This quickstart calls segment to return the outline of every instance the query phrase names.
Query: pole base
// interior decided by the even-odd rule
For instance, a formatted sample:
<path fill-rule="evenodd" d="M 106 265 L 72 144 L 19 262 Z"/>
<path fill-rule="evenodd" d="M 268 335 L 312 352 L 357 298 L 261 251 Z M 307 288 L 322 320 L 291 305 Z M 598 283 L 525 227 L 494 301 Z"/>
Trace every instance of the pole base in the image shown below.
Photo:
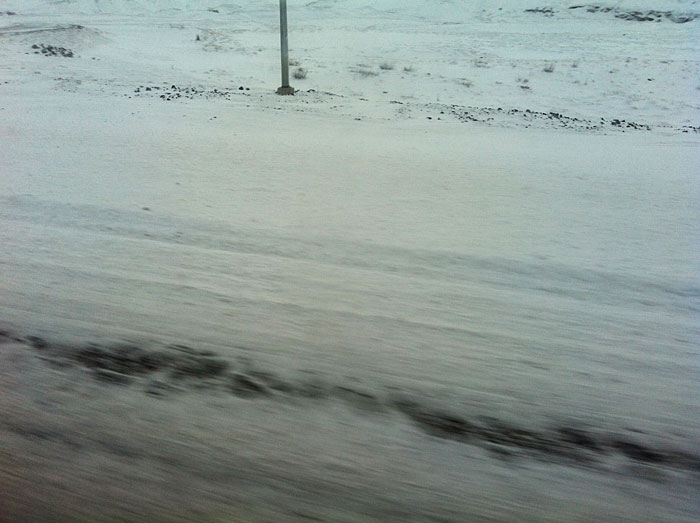
<path fill-rule="evenodd" d="M 287 86 L 281 86 L 276 91 L 278 95 L 294 95 L 295 91 L 293 87 Z"/>

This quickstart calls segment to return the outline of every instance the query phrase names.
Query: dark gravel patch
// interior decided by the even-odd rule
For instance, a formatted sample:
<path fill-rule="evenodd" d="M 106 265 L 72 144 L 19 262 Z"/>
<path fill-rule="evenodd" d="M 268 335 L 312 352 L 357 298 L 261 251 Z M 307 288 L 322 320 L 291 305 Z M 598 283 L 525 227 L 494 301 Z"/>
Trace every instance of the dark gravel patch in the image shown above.
<path fill-rule="evenodd" d="M 536 111 L 529 109 L 481 107 L 469 107 L 454 105 L 444 107 L 441 112 L 451 115 L 461 122 L 466 123 L 474 122 L 479 123 L 507 123 L 507 119 L 518 122 L 518 126 L 526 126 L 566 129 L 577 131 L 608 131 L 612 130 L 624 132 L 629 131 L 652 131 L 652 126 L 648 124 L 624 120 L 616 118 L 608 119 L 602 117 L 598 119 L 588 119 L 569 116 L 556 112 L 548 112 Z M 672 129 L 685 132 L 692 131 L 698 132 L 694 128 L 686 126 L 685 128 Z"/>
<path fill-rule="evenodd" d="M 349 378 L 340 383 L 328 383 L 314 373 L 299 379 L 285 379 L 272 372 L 256 369 L 250 359 L 240 362 L 237 368 L 214 352 L 198 350 L 186 345 L 171 345 L 162 350 L 152 350 L 133 344 L 120 344 L 109 347 L 93 344 L 78 348 L 55 345 L 37 336 L 28 336 L 22 341 L 40 354 L 43 360 L 54 360 L 87 368 L 98 382 L 110 385 L 131 386 L 140 382 L 146 394 L 163 398 L 195 388 L 218 388 L 246 400 L 291 398 L 298 401 L 339 400 L 364 412 L 398 413 L 404 416 L 427 436 L 480 446 L 497 456 L 506 459 L 529 457 L 546 461 L 564 461 L 570 463 L 589 464 L 604 456 L 618 455 L 636 463 L 700 472 L 700 457 L 673 448 L 645 443 L 627 429 L 616 432 L 602 431 L 565 423 L 543 428 L 523 427 L 496 417 L 469 417 L 440 405 L 433 405 L 414 396 L 396 395 L 386 398 L 361 385 L 359 381 Z M 30 433 L 26 435 L 43 439 L 57 439 L 53 433 Z M 18 339 L 7 330 L 0 330 L 0 340 Z"/>
<path fill-rule="evenodd" d="M 264 385 L 253 378 L 244 374 L 234 374 L 231 379 L 229 387 L 232 393 L 237 396 L 244 398 L 252 398 L 269 395 L 269 391 Z"/>
<path fill-rule="evenodd" d="M 59 57 L 72 58 L 75 56 L 73 51 L 69 49 L 62 47 L 50 45 L 40 44 L 35 44 L 31 46 L 34 54 L 41 54 L 45 56 L 54 57 Z"/>
<path fill-rule="evenodd" d="M 672 11 L 651 10 L 632 10 L 609 6 L 605 6 L 597 5 L 575 5 L 567 8 L 571 10 L 584 10 L 589 13 L 596 13 L 609 14 L 620 20 L 639 22 L 661 22 L 665 20 L 675 23 L 688 23 L 700 18 L 700 14 L 696 13 L 680 13 Z"/>
<path fill-rule="evenodd" d="M 163 85 L 139 85 L 133 92 L 133 96 L 138 97 L 156 97 L 164 101 L 202 99 L 213 100 L 218 99 L 231 100 L 233 96 L 245 94 L 245 91 L 250 91 L 249 87 L 242 86 L 226 88 L 214 88 L 212 89 L 199 86 L 181 86 L 174 84 L 165 84 Z"/>

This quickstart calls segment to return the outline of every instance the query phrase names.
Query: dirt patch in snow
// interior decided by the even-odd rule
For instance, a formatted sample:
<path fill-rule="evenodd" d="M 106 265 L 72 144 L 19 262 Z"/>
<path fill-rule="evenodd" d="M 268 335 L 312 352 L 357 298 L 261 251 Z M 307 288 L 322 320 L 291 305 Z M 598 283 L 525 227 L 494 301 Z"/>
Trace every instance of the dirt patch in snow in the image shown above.
<path fill-rule="evenodd" d="M 189 100 L 201 98 L 209 100 L 220 99 L 231 100 L 233 96 L 242 94 L 246 91 L 250 91 L 249 87 L 241 86 L 229 88 L 207 88 L 200 86 L 180 86 L 173 84 L 165 84 L 163 85 L 139 85 L 133 92 L 133 96 L 138 97 L 157 97 L 164 101 L 172 101 L 180 99 Z"/>
<path fill-rule="evenodd" d="M 58 46 L 49 45 L 41 44 L 35 44 L 31 47 L 35 55 L 36 54 L 41 54 L 45 56 L 54 56 L 70 58 L 74 58 L 74 52 L 70 49 Z"/>
<path fill-rule="evenodd" d="M 591 13 L 609 14 L 615 18 L 627 21 L 640 22 L 658 22 L 667 21 L 678 24 L 691 22 L 700 18 L 700 14 L 685 12 L 681 13 L 673 11 L 649 9 L 645 10 L 636 10 L 596 4 L 589 4 L 587 5 L 575 5 L 568 8 L 569 11 L 579 10 Z M 524 12 L 529 13 L 538 14 L 549 17 L 553 17 L 558 12 L 552 7 L 546 6 L 525 9 Z"/>
<path fill-rule="evenodd" d="M 267 369 L 261 369 L 248 357 L 233 362 L 210 350 L 199 350 L 187 345 L 167 345 L 160 348 L 147 348 L 131 344 L 101 345 L 90 343 L 79 347 L 55 344 L 35 336 L 17 336 L 6 330 L 0 330 L 0 342 L 21 342 L 48 364 L 59 369 L 77 366 L 87 370 L 94 380 L 107 386 L 137 387 L 146 394 L 165 398 L 185 394 L 189 391 L 217 390 L 248 400 L 260 399 L 297 402 L 340 401 L 359 413 L 401 414 L 427 435 L 482 447 L 501 458 L 532 458 L 540 461 L 590 465 L 605 457 L 617 456 L 634 462 L 683 470 L 700 471 L 700 457 L 681 450 L 645 443 L 631 434 L 642 432 L 625 429 L 618 432 L 602 431 L 592 427 L 584 427 L 575 421 L 547 427 L 530 428 L 514 424 L 495 416 L 468 417 L 445 407 L 421 400 L 420 392 L 391 390 L 385 387 L 365 385 L 350 379 L 340 383 L 311 372 L 308 377 L 292 379 Z M 50 434 L 40 430 L 23 435 L 45 439 L 56 439 Z"/>

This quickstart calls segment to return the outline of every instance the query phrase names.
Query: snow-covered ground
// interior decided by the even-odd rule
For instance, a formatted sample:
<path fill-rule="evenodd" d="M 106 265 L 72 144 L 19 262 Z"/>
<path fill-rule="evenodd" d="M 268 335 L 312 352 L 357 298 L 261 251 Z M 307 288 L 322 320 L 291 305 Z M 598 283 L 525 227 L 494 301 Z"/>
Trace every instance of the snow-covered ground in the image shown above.
<path fill-rule="evenodd" d="M 693 1 L 540 2 L 353 0 L 289 1 L 290 49 L 295 96 L 279 97 L 278 2 L 242 0 L 224 4 L 176 0 L 0 1 L 0 520 L 92 519 L 414 521 L 695 521 L 700 513 L 699 260 L 700 3 Z"/>

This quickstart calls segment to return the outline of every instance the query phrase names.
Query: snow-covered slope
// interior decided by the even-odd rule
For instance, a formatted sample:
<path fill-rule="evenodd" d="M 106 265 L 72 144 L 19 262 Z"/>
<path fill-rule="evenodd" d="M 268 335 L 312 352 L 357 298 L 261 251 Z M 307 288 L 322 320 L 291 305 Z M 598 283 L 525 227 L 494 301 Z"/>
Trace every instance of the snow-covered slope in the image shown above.
<path fill-rule="evenodd" d="M 648 6 L 619 1 L 609 8 L 579 8 L 568 1 L 543 9 L 533 2 L 507 2 L 502 6 L 486 2 L 329 2 L 290 3 L 292 72 L 303 68 L 306 78 L 296 81 L 297 88 L 313 91 L 305 98 L 306 109 L 337 112 L 355 117 L 430 118 L 513 126 L 568 127 L 580 130 L 658 129 L 670 131 L 693 131 L 700 123 L 697 21 L 697 2 L 663 2 Z M 51 3 L 9 4 L 8 11 L 18 14 L 4 17 L 0 37 L 5 43 L 7 62 L 38 44 L 68 47 L 82 43 L 67 40 L 68 33 L 55 31 L 55 24 L 84 25 L 86 30 L 74 31 L 75 40 L 82 40 L 89 31 L 101 31 L 118 45 L 111 47 L 119 55 L 88 70 L 82 86 L 89 87 L 89 79 L 112 66 L 132 77 L 117 90 L 127 95 L 143 83 L 173 84 L 175 78 L 169 78 L 168 67 L 181 70 L 188 76 L 185 87 L 220 88 L 241 82 L 268 91 L 278 75 L 277 2 L 238 2 L 212 6 L 184 1 L 136 2 L 121 1 L 101 2 L 80 1 Z M 655 14 L 655 21 L 641 22 L 619 17 L 636 11 Z M 43 33 L 35 14 L 48 10 L 53 15 Z M 118 29 L 117 22 L 129 28 L 127 34 Z M 684 15 L 690 21 L 677 23 Z"/>

